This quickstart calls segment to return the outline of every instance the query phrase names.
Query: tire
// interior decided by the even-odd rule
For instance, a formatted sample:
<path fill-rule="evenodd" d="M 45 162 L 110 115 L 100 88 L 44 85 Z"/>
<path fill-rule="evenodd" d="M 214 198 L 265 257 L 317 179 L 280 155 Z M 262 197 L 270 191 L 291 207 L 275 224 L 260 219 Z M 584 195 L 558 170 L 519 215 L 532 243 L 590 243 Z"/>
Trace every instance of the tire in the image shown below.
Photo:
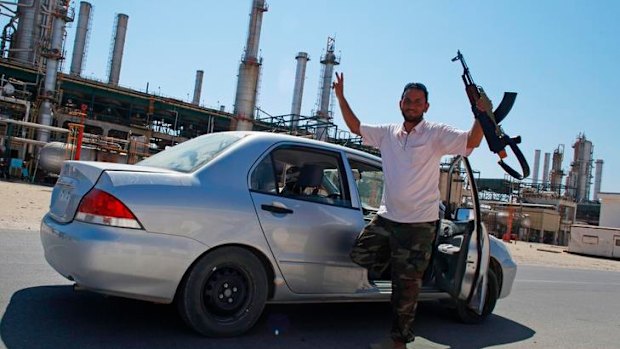
<path fill-rule="evenodd" d="M 468 324 L 477 324 L 482 322 L 493 312 L 499 295 L 499 286 L 496 274 L 490 267 L 487 272 L 487 294 L 482 314 L 478 314 L 467 306 L 466 302 L 461 300 L 457 301 L 457 313 L 461 322 Z"/>
<path fill-rule="evenodd" d="M 189 327 L 203 335 L 213 337 L 223 337 L 240 335 L 252 328 L 262 313 L 266 302 L 268 291 L 268 284 L 266 272 L 261 262 L 254 254 L 247 250 L 239 247 L 224 247 L 209 253 L 200 258 L 191 269 L 182 284 L 177 299 L 177 307 L 180 315 Z"/>

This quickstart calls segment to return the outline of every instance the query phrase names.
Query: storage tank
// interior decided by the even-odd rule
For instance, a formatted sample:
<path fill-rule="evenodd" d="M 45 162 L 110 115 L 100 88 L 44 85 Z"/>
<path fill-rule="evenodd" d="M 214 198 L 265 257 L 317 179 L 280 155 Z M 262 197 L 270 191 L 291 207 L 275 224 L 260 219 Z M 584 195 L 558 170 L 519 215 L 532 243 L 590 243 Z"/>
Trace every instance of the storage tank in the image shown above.
<path fill-rule="evenodd" d="M 39 153 L 38 168 L 39 168 L 47 172 L 59 174 L 62 167 L 63 162 L 69 159 L 68 154 L 70 154 L 74 146 L 72 145 L 60 142 L 50 142 L 41 148 Z M 80 160 L 85 161 L 95 161 L 96 159 L 95 149 L 83 146 L 80 155 Z"/>

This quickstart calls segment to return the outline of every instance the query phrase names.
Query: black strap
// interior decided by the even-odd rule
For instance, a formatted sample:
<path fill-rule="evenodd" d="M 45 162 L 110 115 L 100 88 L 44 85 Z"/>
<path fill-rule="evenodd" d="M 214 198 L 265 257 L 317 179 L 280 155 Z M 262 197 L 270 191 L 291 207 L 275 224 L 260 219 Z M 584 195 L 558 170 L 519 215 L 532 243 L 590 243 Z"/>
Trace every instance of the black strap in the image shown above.
<path fill-rule="evenodd" d="M 515 170 L 503 161 L 501 158 L 498 163 L 504 170 L 507 173 L 511 176 L 519 180 L 521 180 L 526 177 L 530 175 L 530 169 L 528 164 L 523 154 L 517 144 L 521 142 L 521 138 L 518 136 L 514 138 L 505 135 L 502 138 L 502 142 L 510 147 L 517 159 L 521 167 L 522 172 L 521 174 Z"/>

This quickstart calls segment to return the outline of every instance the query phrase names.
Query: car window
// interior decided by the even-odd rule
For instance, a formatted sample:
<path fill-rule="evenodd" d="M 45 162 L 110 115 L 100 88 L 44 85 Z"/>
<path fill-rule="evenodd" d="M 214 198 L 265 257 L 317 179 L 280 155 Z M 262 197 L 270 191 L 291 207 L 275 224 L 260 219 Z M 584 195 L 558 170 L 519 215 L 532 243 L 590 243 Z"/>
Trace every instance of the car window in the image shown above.
<path fill-rule="evenodd" d="M 381 167 L 350 159 L 349 163 L 353 173 L 358 190 L 363 209 L 376 212 L 379 208 L 383 193 L 384 175 Z"/>
<path fill-rule="evenodd" d="M 193 172 L 213 159 L 220 153 L 243 137 L 243 135 L 226 133 L 213 133 L 192 139 L 177 145 L 136 163 L 138 165 L 155 167 L 169 169 L 181 172 Z"/>
<path fill-rule="evenodd" d="M 284 146 L 276 149 L 263 159 L 255 168 L 250 177 L 251 190 L 277 195 L 290 198 L 348 207 L 352 206 L 348 188 L 343 180 L 343 168 L 339 153 L 297 146 Z"/>
<path fill-rule="evenodd" d="M 267 193 L 277 194 L 277 191 L 275 178 L 276 178 L 275 174 L 272 160 L 271 156 L 266 156 L 258 165 L 254 170 L 251 175 L 251 189 L 257 191 Z"/>
<path fill-rule="evenodd" d="M 442 164 L 441 168 L 440 191 L 441 201 L 445 209 L 445 219 L 458 220 L 457 214 L 464 214 L 467 209 L 474 210 L 475 206 L 472 190 L 472 179 L 467 171 L 463 157 L 457 156 Z M 461 213 L 458 212 L 461 208 Z"/>

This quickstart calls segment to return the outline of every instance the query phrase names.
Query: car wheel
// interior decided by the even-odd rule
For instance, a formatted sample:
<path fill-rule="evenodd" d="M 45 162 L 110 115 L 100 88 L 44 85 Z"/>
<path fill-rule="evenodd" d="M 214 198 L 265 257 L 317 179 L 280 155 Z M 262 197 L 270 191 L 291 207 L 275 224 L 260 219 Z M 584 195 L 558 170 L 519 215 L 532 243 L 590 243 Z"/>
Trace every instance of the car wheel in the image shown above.
<path fill-rule="evenodd" d="M 457 303 L 457 313 L 460 320 L 465 323 L 470 324 L 475 324 L 480 323 L 486 319 L 493 311 L 499 295 L 499 286 L 497 277 L 492 269 L 488 269 L 487 274 L 487 295 L 483 309 L 482 314 L 478 314 L 467 306 L 466 301 L 459 300 Z"/>
<path fill-rule="evenodd" d="M 177 306 L 182 319 L 192 328 L 203 335 L 216 337 L 240 335 L 250 329 L 259 318 L 264 308 L 268 291 L 268 283 L 265 270 L 260 260 L 250 251 L 237 247 L 224 247 L 209 253 L 200 258 L 191 269 L 181 287 L 177 300 Z"/>

